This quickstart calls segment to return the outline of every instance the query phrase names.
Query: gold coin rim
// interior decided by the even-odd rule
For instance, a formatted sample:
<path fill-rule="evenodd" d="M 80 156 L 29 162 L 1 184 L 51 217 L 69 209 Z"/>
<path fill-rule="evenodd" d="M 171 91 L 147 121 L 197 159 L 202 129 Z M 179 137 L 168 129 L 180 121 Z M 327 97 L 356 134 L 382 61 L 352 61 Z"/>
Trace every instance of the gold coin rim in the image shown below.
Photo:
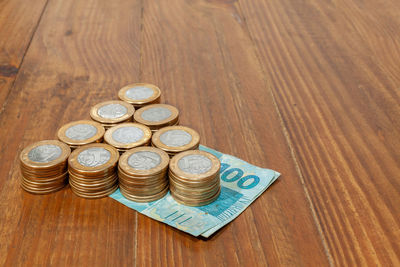
<path fill-rule="evenodd" d="M 133 83 L 125 86 L 120 89 L 118 93 L 118 97 L 123 101 L 126 102 L 135 106 L 139 106 L 151 103 L 156 101 L 160 98 L 161 94 L 161 90 L 155 85 L 147 83 Z M 142 86 L 147 87 L 153 90 L 153 95 L 150 97 L 146 99 L 140 100 L 134 100 L 126 96 L 126 91 L 127 91 L 133 87 L 135 87 L 136 86 Z"/>
<path fill-rule="evenodd" d="M 122 123 L 120 124 L 112 127 L 108 129 L 105 133 L 104 137 L 104 141 L 108 144 L 118 149 L 129 149 L 144 145 L 145 144 L 149 143 L 152 136 L 152 132 L 150 128 L 145 125 L 137 123 Z M 123 128 L 125 127 L 133 127 L 140 128 L 144 133 L 144 134 L 143 138 L 136 142 L 125 144 L 127 143 L 122 143 L 115 141 L 112 137 L 113 132 L 119 129 L 119 128 Z"/>
<path fill-rule="evenodd" d="M 111 100 L 109 101 L 105 101 L 97 104 L 90 109 L 90 115 L 93 120 L 102 123 L 108 124 L 112 124 L 127 121 L 125 120 L 130 120 L 134 114 L 135 110 L 133 106 L 126 102 L 121 100 Z M 102 117 L 98 115 L 98 109 L 102 107 L 103 106 L 108 105 L 111 104 L 118 104 L 122 105 L 127 108 L 127 113 L 124 115 L 118 118 L 113 119 L 105 118 Z"/>
<path fill-rule="evenodd" d="M 178 121 L 179 117 L 179 110 L 174 106 L 167 104 L 152 104 L 142 107 L 136 111 L 133 117 L 136 122 L 143 124 L 150 127 L 150 128 L 155 127 L 163 126 L 164 125 L 166 126 L 171 125 Z M 156 108 L 157 107 L 162 107 L 166 108 L 172 112 L 171 116 L 163 120 L 155 122 L 146 120 L 141 117 L 142 113 L 147 110 L 152 108 Z"/>
<path fill-rule="evenodd" d="M 163 127 L 153 134 L 151 141 L 154 146 L 163 150 L 167 152 L 178 153 L 183 151 L 190 150 L 198 146 L 200 141 L 200 136 L 198 132 L 191 128 L 186 126 L 182 126 L 174 125 L 176 126 L 171 126 Z M 161 142 L 160 137 L 162 134 L 171 130 L 182 130 L 188 133 L 192 136 L 192 140 L 187 144 L 183 146 L 176 147 L 168 146 Z"/>
<path fill-rule="evenodd" d="M 96 142 L 103 138 L 105 131 L 104 127 L 99 123 L 91 120 L 80 120 L 76 121 L 73 121 L 68 123 L 64 125 L 58 130 L 57 135 L 59 140 L 75 148 L 74 146 L 80 146 Z M 88 124 L 93 126 L 97 129 L 97 133 L 92 137 L 84 140 L 77 140 L 68 138 L 65 133 L 67 129 L 78 124 Z"/>

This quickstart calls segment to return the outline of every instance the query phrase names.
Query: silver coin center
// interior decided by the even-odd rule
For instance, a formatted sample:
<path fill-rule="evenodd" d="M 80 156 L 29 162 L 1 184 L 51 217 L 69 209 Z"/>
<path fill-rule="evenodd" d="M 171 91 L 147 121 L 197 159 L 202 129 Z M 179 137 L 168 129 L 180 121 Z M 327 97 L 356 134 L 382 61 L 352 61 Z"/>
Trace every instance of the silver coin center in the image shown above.
<path fill-rule="evenodd" d="M 108 119 L 114 119 L 119 118 L 125 115 L 128 111 L 126 107 L 120 104 L 107 104 L 109 105 L 105 105 L 99 108 L 97 112 L 100 117 Z"/>
<path fill-rule="evenodd" d="M 140 152 L 133 153 L 128 159 L 128 165 L 133 168 L 139 170 L 149 170 L 158 166 L 161 162 L 161 156 L 154 152 L 148 151 L 138 151 Z"/>
<path fill-rule="evenodd" d="M 164 145 L 172 147 L 178 147 L 183 146 L 189 144 L 192 140 L 192 136 L 187 132 L 183 130 L 170 130 L 165 132 L 160 135 L 160 140 Z"/>
<path fill-rule="evenodd" d="M 123 127 L 119 128 L 112 133 L 112 137 L 116 142 L 125 144 L 138 142 L 140 140 L 144 137 L 144 132 L 142 129 L 132 126 L 126 126 L 128 127 Z"/>
<path fill-rule="evenodd" d="M 200 155 L 189 155 L 182 157 L 178 162 L 178 167 L 183 171 L 192 174 L 202 174 L 207 172 L 211 169 L 212 165 L 212 161 L 208 158 L 206 156 Z"/>
<path fill-rule="evenodd" d="M 161 121 L 166 119 L 170 117 L 172 114 L 172 113 L 169 109 L 162 107 L 153 107 L 155 108 L 150 108 L 142 112 L 142 113 L 141 117 L 145 120 L 153 122 Z"/>
<path fill-rule="evenodd" d="M 111 159 L 111 153 L 107 150 L 103 148 L 99 147 L 93 147 L 87 149 L 83 151 L 78 155 L 77 160 L 81 165 L 88 167 L 95 167 L 103 165 Z"/>
<path fill-rule="evenodd" d="M 28 156 L 28 158 L 32 161 L 36 162 L 45 163 L 50 162 L 60 157 L 62 153 L 62 149 L 59 146 L 55 145 L 48 144 L 46 145 L 41 145 L 36 147 L 29 151 Z"/>
<path fill-rule="evenodd" d="M 92 125 L 86 124 L 78 124 L 68 128 L 65 133 L 65 135 L 69 138 L 73 140 L 85 140 L 90 138 L 94 136 L 97 132 L 97 128 Z"/>
<path fill-rule="evenodd" d="M 136 86 L 127 90 L 125 94 L 126 96 L 127 97 L 133 100 L 144 100 L 150 98 L 154 93 L 154 92 L 151 88 L 144 86 Z"/>

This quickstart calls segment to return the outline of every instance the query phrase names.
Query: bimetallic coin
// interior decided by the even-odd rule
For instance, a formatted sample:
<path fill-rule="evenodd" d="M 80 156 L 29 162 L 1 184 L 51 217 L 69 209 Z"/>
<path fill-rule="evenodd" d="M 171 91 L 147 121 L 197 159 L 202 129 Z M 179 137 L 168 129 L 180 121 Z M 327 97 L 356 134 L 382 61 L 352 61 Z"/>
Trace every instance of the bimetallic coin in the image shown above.
<path fill-rule="evenodd" d="M 98 123 L 93 121 L 87 120 L 81 120 L 77 121 L 71 122 L 61 127 L 58 131 L 57 135 L 59 139 L 63 142 L 67 144 L 74 149 L 79 146 L 97 142 L 101 141 L 106 130 Z"/>
<path fill-rule="evenodd" d="M 160 135 L 160 141 L 165 145 L 171 147 L 180 147 L 186 145 L 190 143 L 192 139 L 192 136 L 187 132 L 183 130 L 170 130 L 165 132 Z"/>
<path fill-rule="evenodd" d="M 110 104 L 102 106 L 97 110 L 98 115 L 103 118 L 110 119 L 116 119 L 121 117 L 127 114 L 128 110 L 126 107 L 120 104 Z"/>
<path fill-rule="evenodd" d="M 61 156 L 62 150 L 59 146 L 50 144 L 46 144 L 48 145 L 41 145 L 36 147 L 29 151 L 28 156 L 29 159 L 36 162 L 47 163 L 56 159 Z"/>
<path fill-rule="evenodd" d="M 148 151 L 139 151 L 135 153 L 128 157 L 128 165 L 134 169 L 141 170 L 148 170 L 154 168 L 160 164 L 161 162 L 161 156 L 158 154 L 154 152 Z"/>
<path fill-rule="evenodd" d="M 136 84 L 131 84 L 124 87 L 119 90 L 118 95 L 120 99 L 128 103 L 132 104 L 136 107 L 140 107 L 144 105 L 154 103 L 158 103 L 160 100 L 161 90 L 156 86 L 151 84 L 143 83 L 134 83 Z"/>
<path fill-rule="evenodd" d="M 202 155 L 191 154 L 193 155 L 188 155 L 181 158 L 178 162 L 178 166 L 182 171 L 193 174 L 200 174 L 205 173 L 211 169 L 212 165 L 212 163 L 210 159 Z"/>
<path fill-rule="evenodd" d="M 88 139 L 92 137 L 97 133 L 97 129 L 95 126 L 88 124 L 75 124 L 77 125 L 73 125 L 70 127 L 65 131 L 65 135 L 69 138 L 73 140 L 77 140 L 80 141 Z"/>
<path fill-rule="evenodd" d="M 143 130 L 137 127 L 131 126 L 125 126 L 127 127 L 122 127 L 115 130 L 112 134 L 112 138 L 116 141 L 120 143 L 126 144 L 133 143 L 137 142 L 144 137 L 144 133 Z"/>
<path fill-rule="evenodd" d="M 183 151 L 197 149 L 198 145 L 199 145 L 200 137 L 198 133 L 192 129 L 188 127 L 182 126 L 168 126 L 161 129 L 154 133 L 152 139 L 152 145 L 165 151 L 171 156 L 175 155 L 175 154 Z"/>
<path fill-rule="evenodd" d="M 177 125 L 179 120 L 179 112 L 177 108 L 173 106 L 165 104 L 150 104 L 152 105 L 147 105 L 139 109 L 134 115 L 134 121 L 145 125 L 149 127 L 152 131 L 156 131 L 163 127 Z"/>
<path fill-rule="evenodd" d="M 153 122 L 156 122 L 164 120 L 168 118 L 172 115 L 172 112 L 168 109 L 164 107 L 154 107 L 150 109 L 148 109 L 142 112 L 141 117 L 145 120 Z"/>
<path fill-rule="evenodd" d="M 84 150 L 78 155 L 77 159 L 80 164 L 87 167 L 95 167 L 100 166 L 104 164 L 109 161 L 111 157 L 111 153 L 107 150 L 101 147 L 92 147 Z"/>
<path fill-rule="evenodd" d="M 127 121 L 131 121 L 135 110 L 133 106 L 123 101 L 114 100 L 112 101 L 108 101 L 102 102 L 92 107 L 90 111 L 90 115 L 92 119 L 105 125 L 108 124 L 113 124 Z"/>
<path fill-rule="evenodd" d="M 105 142 L 113 146 L 122 152 L 135 147 L 146 145 L 150 142 L 151 137 L 152 133 L 150 129 L 146 126 L 141 124 L 135 123 L 122 123 L 107 130 L 104 138 Z"/>
<path fill-rule="evenodd" d="M 130 99 L 134 101 L 140 100 L 144 100 L 150 98 L 154 93 L 153 89 L 150 88 L 145 86 L 141 86 L 137 85 L 139 86 L 134 86 L 130 88 L 125 92 L 125 96 Z"/>

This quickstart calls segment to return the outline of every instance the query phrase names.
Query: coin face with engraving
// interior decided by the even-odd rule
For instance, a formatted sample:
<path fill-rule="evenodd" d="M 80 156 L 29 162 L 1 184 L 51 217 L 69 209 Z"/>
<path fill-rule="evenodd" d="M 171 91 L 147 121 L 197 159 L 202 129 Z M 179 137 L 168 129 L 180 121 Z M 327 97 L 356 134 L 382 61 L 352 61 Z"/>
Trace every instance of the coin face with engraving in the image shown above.
<path fill-rule="evenodd" d="M 139 151 L 137 152 L 132 154 L 128 159 L 128 165 L 133 168 L 139 170 L 148 170 L 154 168 L 160 164 L 161 162 L 161 156 L 158 154 L 154 152 L 148 151 Z"/>
<path fill-rule="evenodd" d="M 80 164 L 86 167 L 96 167 L 104 164 L 110 160 L 111 158 L 111 153 L 107 150 L 101 147 L 92 147 L 84 150 L 78 155 L 77 159 Z"/>
<path fill-rule="evenodd" d="M 108 119 L 116 119 L 121 117 L 127 114 L 128 110 L 126 107 L 120 104 L 107 104 L 109 105 L 104 105 L 100 107 L 97 111 L 97 113 L 100 117 Z"/>
<path fill-rule="evenodd" d="M 131 120 L 135 110 L 133 106 L 123 101 L 115 100 L 109 101 L 102 102 L 92 107 L 90 111 L 90 115 L 92 119 L 98 122 L 105 124 L 113 124 Z"/>
<path fill-rule="evenodd" d="M 72 169 L 72 172 L 78 173 L 82 173 L 101 170 L 105 170 L 114 167 L 119 158 L 119 154 L 117 150 L 111 146 L 106 144 L 100 143 L 96 143 L 79 147 L 74 151 L 71 154 L 68 161 L 70 169 Z"/>
<path fill-rule="evenodd" d="M 25 170 L 29 169 L 42 168 L 57 168 L 57 165 L 60 164 L 65 163 L 67 159 L 71 152 L 70 148 L 65 144 L 59 141 L 55 140 L 45 140 L 30 145 L 23 149 L 20 155 L 20 160 Z"/>
<path fill-rule="evenodd" d="M 136 107 L 140 107 L 146 105 L 146 104 L 157 103 L 160 101 L 160 97 L 161 93 L 160 89 L 156 86 L 151 84 L 145 83 L 136 83 L 125 86 L 119 90 L 118 95 L 120 99 L 128 103 L 132 104 Z"/>
<path fill-rule="evenodd" d="M 88 120 L 81 120 L 79 121 L 75 121 L 67 124 L 61 127 L 58 131 L 57 135 L 60 141 L 64 142 L 72 147 L 74 147 L 101 141 L 105 132 L 104 127 L 100 124 L 96 122 Z"/>
<path fill-rule="evenodd" d="M 164 177 L 159 177 L 162 173 L 166 174 L 169 162 L 169 157 L 167 153 L 157 148 L 148 146 L 141 146 L 129 150 L 122 154 L 119 161 L 118 165 L 121 170 L 124 174 L 126 176 L 142 177 L 143 180 L 146 176 L 150 179 L 161 179 Z M 140 183 L 137 180 L 136 183 Z"/>
<path fill-rule="evenodd" d="M 179 112 L 177 108 L 173 106 L 165 104 L 151 104 L 153 105 L 148 105 L 141 108 L 134 114 L 134 120 L 139 123 L 141 123 L 150 127 L 154 131 L 166 126 L 171 126 L 177 124 L 179 119 Z"/>
<path fill-rule="evenodd" d="M 178 167 L 183 171 L 192 174 L 201 174 L 205 173 L 211 169 L 212 165 L 212 163 L 210 159 L 203 155 L 192 154 L 182 157 L 178 162 Z"/>
<path fill-rule="evenodd" d="M 161 129 L 154 133 L 152 139 L 152 144 L 156 147 L 161 149 L 165 151 L 172 156 L 177 153 L 188 150 L 197 149 L 199 145 L 200 137 L 198 133 L 194 130 L 188 127 L 182 126 L 168 126 Z"/>
<path fill-rule="evenodd" d="M 147 126 L 137 123 L 122 123 L 107 130 L 104 137 L 105 142 L 113 146 L 122 152 L 124 151 L 138 146 L 147 145 L 150 141 L 152 134 L 151 130 Z"/>
<path fill-rule="evenodd" d="M 112 138 L 116 141 L 120 143 L 126 144 L 138 142 L 140 140 L 144 137 L 144 133 L 143 130 L 137 127 L 131 126 L 127 126 L 125 127 L 121 127 L 115 130 L 112 134 Z"/>
<path fill-rule="evenodd" d="M 97 128 L 94 126 L 89 124 L 85 124 L 81 123 L 83 124 L 76 124 L 66 129 L 65 134 L 69 139 L 81 141 L 84 140 L 91 138 L 97 133 Z"/>
<path fill-rule="evenodd" d="M 28 153 L 28 158 L 33 161 L 37 162 L 46 163 L 54 160 L 61 156 L 62 150 L 59 146 L 55 145 L 48 144 L 46 145 L 41 145 L 34 148 Z"/>

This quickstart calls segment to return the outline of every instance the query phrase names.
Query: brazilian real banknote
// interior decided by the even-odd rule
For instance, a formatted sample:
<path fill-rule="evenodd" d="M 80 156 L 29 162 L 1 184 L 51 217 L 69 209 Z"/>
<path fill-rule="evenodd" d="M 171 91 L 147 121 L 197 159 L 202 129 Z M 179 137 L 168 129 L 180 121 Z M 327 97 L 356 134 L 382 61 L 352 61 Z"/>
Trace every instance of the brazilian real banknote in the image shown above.
<path fill-rule="evenodd" d="M 221 163 L 220 175 L 221 183 L 221 193 L 217 200 L 210 204 L 198 207 L 191 207 L 180 204 L 175 201 L 169 193 L 161 199 L 156 201 L 145 203 L 140 203 L 127 200 L 117 189 L 110 197 L 135 210 L 149 217 L 169 225 L 190 234 L 194 236 L 202 236 L 207 238 L 238 216 L 280 176 L 278 172 L 268 169 L 261 168 L 250 164 L 242 160 L 230 155 L 224 154 L 201 145 L 199 149 L 211 153 L 220 159 Z"/>

